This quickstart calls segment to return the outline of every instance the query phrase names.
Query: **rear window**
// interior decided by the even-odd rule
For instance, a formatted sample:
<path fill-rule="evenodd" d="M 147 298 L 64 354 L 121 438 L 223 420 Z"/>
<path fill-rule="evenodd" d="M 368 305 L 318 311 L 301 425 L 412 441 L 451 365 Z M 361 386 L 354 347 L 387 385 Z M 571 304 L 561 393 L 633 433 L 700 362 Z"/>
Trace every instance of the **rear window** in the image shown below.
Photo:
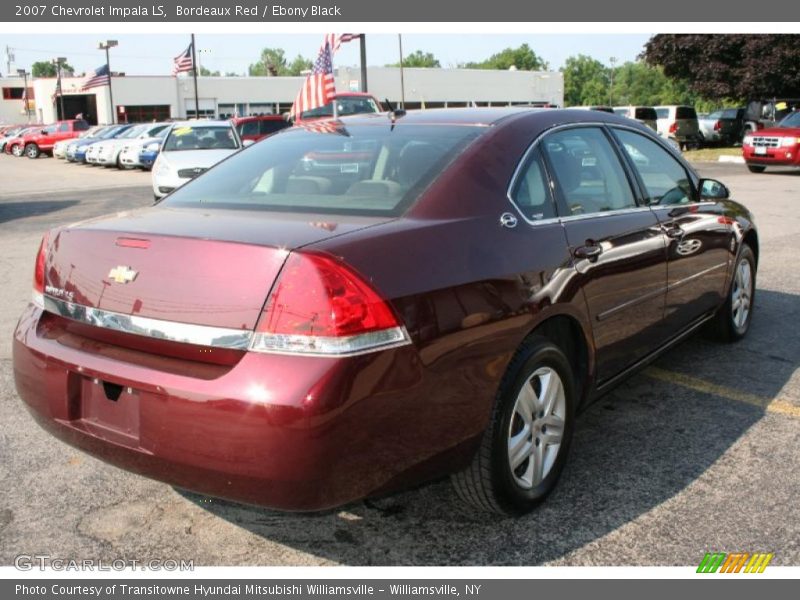
<path fill-rule="evenodd" d="M 271 119 L 269 120 L 261 120 L 259 123 L 260 134 L 263 136 L 272 134 L 288 127 L 290 123 L 284 119 L 276 120 L 278 119 Z"/>
<path fill-rule="evenodd" d="M 691 107 L 679 106 L 676 110 L 676 119 L 697 119 L 697 115 L 695 109 Z"/>
<path fill-rule="evenodd" d="M 719 112 L 721 113 L 719 118 L 730 119 L 737 119 L 739 114 L 739 109 L 727 109 Z"/>
<path fill-rule="evenodd" d="M 437 125 L 393 124 L 387 119 L 385 124 L 348 126 L 330 122 L 294 127 L 277 136 L 270 137 L 221 163 L 174 192 L 164 201 L 165 205 L 307 213 L 397 216 L 402 215 L 442 170 L 486 129 L 481 127 Z"/>
<path fill-rule="evenodd" d="M 669 109 L 667 108 L 657 108 L 655 109 L 657 116 L 658 119 L 667 119 L 669 116 Z"/>
<path fill-rule="evenodd" d="M 655 108 L 650 107 L 637 107 L 635 110 L 635 119 L 640 120 L 657 120 L 657 116 Z"/>
<path fill-rule="evenodd" d="M 232 128 L 226 125 L 214 126 L 195 126 L 187 125 L 176 127 L 170 131 L 163 148 L 164 151 L 180 151 L 214 149 L 235 149 L 239 147 Z"/>
<path fill-rule="evenodd" d="M 371 97 L 365 96 L 336 97 L 337 112 L 338 116 L 343 116 L 356 114 L 375 113 L 380 112 L 379 107 Z M 334 103 L 332 102 L 321 107 L 301 113 L 301 119 L 312 119 L 333 116 L 333 111 Z"/>

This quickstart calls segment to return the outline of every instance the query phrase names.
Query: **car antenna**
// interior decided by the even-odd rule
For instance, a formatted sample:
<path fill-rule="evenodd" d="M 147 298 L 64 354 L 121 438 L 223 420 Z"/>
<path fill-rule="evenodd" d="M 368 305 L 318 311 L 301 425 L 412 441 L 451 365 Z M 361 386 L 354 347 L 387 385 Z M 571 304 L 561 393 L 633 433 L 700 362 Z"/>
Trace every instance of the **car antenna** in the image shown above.
<path fill-rule="evenodd" d="M 406 114 L 406 110 L 402 108 L 396 108 L 386 97 L 385 102 L 389 108 L 388 115 L 391 121 L 394 123 L 398 117 L 402 117 Z"/>

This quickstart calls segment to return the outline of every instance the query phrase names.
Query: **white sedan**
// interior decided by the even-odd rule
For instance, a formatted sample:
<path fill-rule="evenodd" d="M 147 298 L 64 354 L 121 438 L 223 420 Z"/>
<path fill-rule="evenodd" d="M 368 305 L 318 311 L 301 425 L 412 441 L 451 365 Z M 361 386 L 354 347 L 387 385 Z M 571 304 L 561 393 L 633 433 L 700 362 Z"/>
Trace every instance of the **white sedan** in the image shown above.
<path fill-rule="evenodd" d="M 153 137 L 169 126 L 169 123 L 152 123 L 134 126 L 119 136 L 99 143 L 96 155 L 96 163 L 105 166 L 123 168 L 120 159 L 120 155 L 123 149 L 126 144 L 135 140 L 149 139 Z"/>
<path fill-rule="evenodd" d="M 234 126 L 228 121 L 199 120 L 175 123 L 169 131 L 153 168 L 152 185 L 155 198 L 159 199 L 210 168 L 214 165 L 242 148 L 243 144 Z"/>

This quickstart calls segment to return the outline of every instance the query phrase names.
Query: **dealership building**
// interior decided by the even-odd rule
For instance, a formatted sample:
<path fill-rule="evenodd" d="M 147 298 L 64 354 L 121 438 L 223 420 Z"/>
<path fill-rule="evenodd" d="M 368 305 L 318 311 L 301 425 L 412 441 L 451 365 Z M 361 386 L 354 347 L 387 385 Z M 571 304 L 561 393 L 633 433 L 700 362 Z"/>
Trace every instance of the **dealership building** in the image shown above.
<path fill-rule="evenodd" d="M 198 77 L 198 107 L 195 106 L 194 82 L 192 76 L 134 76 L 114 75 L 110 92 L 108 86 L 81 91 L 85 77 L 62 78 L 64 118 L 73 118 L 81 113 L 90 123 L 110 123 L 115 111 L 118 122 L 135 122 L 195 117 L 224 117 L 288 112 L 305 77 Z M 466 106 L 541 105 L 563 106 L 563 76 L 560 72 L 538 71 L 406 68 L 401 75 L 399 68 L 385 67 L 370 67 L 367 74 L 368 90 L 379 99 L 399 103 L 403 97 L 407 109 Z M 61 118 L 61 102 L 54 100 L 56 78 L 29 79 L 29 111 L 27 117 L 23 97 L 24 85 L 22 77 L 1 78 L 0 123 L 51 122 Z M 353 67 L 336 68 L 336 87 L 339 92 L 360 90 L 360 69 Z"/>

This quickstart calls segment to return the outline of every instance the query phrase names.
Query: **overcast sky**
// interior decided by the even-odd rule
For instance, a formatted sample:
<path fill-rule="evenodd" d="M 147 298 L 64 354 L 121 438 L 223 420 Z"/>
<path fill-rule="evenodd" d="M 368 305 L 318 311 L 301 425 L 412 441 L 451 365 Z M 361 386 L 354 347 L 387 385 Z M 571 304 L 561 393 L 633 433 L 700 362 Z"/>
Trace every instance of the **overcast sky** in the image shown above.
<path fill-rule="evenodd" d="M 635 59 L 650 36 L 645 34 L 553 34 L 507 35 L 403 34 L 403 48 L 405 54 L 418 50 L 432 52 L 444 66 L 454 66 L 459 63 L 481 60 L 505 48 L 527 43 L 555 69 L 561 67 L 568 56 L 581 53 L 589 55 L 607 64 L 613 55 L 620 63 Z M 196 36 L 200 64 L 213 71 L 245 73 L 248 65 L 256 60 L 264 47 L 282 47 L 291 61 L 298 53 L 312 59 L 322 42 L 322 35 L 291 34 L 237 35 L 203 35 Z M 64 35 L 4 35 L 0 41 L 0 72 L 6 72 L 5 46 L 11 47 L 16 57 L 13 68 L 29 68 L 33 62 L 64 55 L 77 72 L 91 71 L 105 62 L 103 53 L 96 49 L 99 36 L 94 34 Z M 112 49 L 111 69 L 133 75 L 171 74 L 172 59 L 189 45 L 188 34 L 161 35 L 117 34 L 110 32 L 103 39 L 119 39 L 119 47 Z M 369 34 L 367 38 L 368 65 L 382 65 L 399 61 L 397 35 Z M 336 66 L 349 66 L 359 64 L 358 42 L 343 45 L 335 60 Z"/>

